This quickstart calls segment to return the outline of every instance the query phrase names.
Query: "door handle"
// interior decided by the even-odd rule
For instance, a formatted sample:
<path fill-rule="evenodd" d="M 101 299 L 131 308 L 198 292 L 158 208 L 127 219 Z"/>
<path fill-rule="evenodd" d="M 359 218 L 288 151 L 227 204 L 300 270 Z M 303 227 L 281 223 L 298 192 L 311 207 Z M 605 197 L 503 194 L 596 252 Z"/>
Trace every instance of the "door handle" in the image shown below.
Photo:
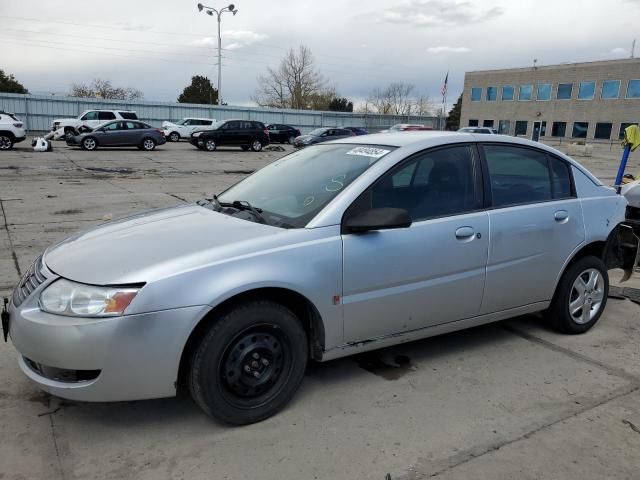
<path fill-rule="evenodd" d="M 558 222 L 564 223 L 565 222 L 569 219 L 569 213 L 565 210 L 558 210 L 560 211 L 556 211 L 554 215 L 554 219 Z"/>
<path fill-rule="evenodd" d="M 455 235 L 458 240 L 468 240 L 473 238 L 475 233 L 473 227 L 464 226 L 459 228 L 455 231 Z"/>

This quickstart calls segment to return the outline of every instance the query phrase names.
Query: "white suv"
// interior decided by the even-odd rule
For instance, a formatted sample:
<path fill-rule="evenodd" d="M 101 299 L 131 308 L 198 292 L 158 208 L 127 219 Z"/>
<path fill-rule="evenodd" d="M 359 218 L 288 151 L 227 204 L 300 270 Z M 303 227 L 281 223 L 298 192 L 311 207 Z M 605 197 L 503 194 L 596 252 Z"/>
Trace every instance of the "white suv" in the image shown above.
<path fill-rule="evenodd" d="M 53 131 L 63 128 L 65 135 L 74 135 L 80 133 L 81 127 L 88 127 L 92 129 L 105 122 L 118 119 L 121 120 L 137 120 L 138 118 L 135 111 L 115 110 L 87 110 L 78 117 L 74 118 L 55 119 L 52 126 Z"/>
<path fill-rule="evenodd" d="M 204 130 L 216 123 L 216 119 L 198 118 L 185 118 L 175 123 L 166 121 L 161 124 L 165 135 L 171 142 L 177 142 L 182 138 L 189 140 L 192 133 L 199 130 Z"/>
<path fill-rule="evenodd" d="M 23 122 L 12 114 L 0 111 L 0 150 L 8 150 L 12 148 L 14 144 L 25 140 L 26 136 L 26 132 L 23 126 Z"/>

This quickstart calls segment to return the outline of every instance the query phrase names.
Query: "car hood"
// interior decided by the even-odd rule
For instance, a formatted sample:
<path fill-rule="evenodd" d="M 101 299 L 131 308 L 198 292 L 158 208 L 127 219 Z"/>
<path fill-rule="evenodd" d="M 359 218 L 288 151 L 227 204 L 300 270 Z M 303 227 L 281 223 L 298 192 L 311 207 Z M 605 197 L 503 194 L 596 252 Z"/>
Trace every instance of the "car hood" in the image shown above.
<path fill-rule="evenodd" d="M 296 137 L 295 141 L 298 142 L 307 142 L 315 140 L 316 140 L 320 137 L 318 137 L 311 135 L 303 135 Z"/>
<path fill-rule="evenodd" d="M 165 128 L 174 127 L 178 126 L 178 125 L 172 122 L 167 121 L 163 121 L 162 123 L 162 127 Z"/>
<path fill-rule="evenodd" d="M 240 219 L 219 213 L 197 205 L 192 204 L 147 212 L 99 226 L 77 234 L 50 248 L 45 252 L 44 261 L 49 269 L 60 276 L 79 282 L 98 285 L 116 285 L 148 282 L 183 271 L 248 252 L 252 248 L 247 244 L 257 244 L 261 238 L 284 233 L 283 229 Z"/>

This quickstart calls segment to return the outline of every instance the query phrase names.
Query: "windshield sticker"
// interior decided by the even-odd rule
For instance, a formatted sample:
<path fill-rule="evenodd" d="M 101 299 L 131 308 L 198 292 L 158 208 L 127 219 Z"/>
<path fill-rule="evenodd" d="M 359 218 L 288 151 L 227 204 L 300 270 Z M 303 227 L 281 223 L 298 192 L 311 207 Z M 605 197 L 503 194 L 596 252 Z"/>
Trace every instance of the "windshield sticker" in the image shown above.
<path fill-rule="evenodd" d="M 348 155 L 356 155 L 369 157 L 373 158 L 378 159 L 390 152 L 390 150 L 380 149 L 382 148 L 366 147 L 360 146 L 353 149 L 345 153 Z"/>

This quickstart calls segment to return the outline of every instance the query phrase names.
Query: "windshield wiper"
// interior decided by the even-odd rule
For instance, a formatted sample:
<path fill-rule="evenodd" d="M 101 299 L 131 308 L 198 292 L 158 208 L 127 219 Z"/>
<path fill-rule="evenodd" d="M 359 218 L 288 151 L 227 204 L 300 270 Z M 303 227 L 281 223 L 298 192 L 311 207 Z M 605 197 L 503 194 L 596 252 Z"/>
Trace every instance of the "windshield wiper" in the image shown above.
<path fill-rule="evenodd" d="M 235 200 L 230 204 L 220 204 L 223 206 L 231 206 L 240 210 L 246 210 L 251 212 L 256 218 L 260 223 L 267 224 L 266 218 L 262 215 L 263 210 L 259 208 L 253 207 L 248 201 L 240 200 Z"/>
<path fill-rule="evenodd" d="M 211 208 L 213 210 L 219 213 L 222 209 L 222 205 L 219 201 L 217 197 L 218 196 L 214 194 L 211 198 L 205 198 L 201 200 L 196 201 L 196 204 L 203 207 L 207 208 Z"/>

